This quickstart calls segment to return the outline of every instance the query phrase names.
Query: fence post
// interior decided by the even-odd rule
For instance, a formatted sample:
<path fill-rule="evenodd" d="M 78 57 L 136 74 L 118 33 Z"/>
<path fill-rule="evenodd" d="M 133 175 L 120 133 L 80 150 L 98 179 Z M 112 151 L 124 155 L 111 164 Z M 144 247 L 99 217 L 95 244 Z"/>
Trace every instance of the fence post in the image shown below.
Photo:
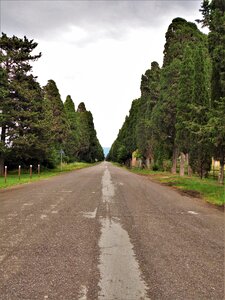
<path fill-rule="evenodd" d="M 5 184 L 7 181 L 7 166 L 5 166 L 5 170 L 4 174 Z"/>
<path fill-rule="evenodd" d="M 30 165 L 30 179 L 32 179 L 32 165 Z"/>
<path fill-rule="evenodd" d="M 20 181 L 21 178 L 21 165 L 19 165 L 18 170 L 18 175 Z"/>

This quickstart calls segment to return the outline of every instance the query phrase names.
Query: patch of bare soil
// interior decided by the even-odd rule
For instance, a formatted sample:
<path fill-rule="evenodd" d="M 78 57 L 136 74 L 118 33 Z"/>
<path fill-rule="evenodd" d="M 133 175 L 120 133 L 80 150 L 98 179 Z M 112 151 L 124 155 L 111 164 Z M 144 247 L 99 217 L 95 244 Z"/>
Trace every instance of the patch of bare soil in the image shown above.
<path fill-rule="evenodd" d="M 166 186 L 174 186 L 178 183 L 174 181 L 172 182 L 163 182 L 162 184 Z"/>
<path fill-rule="evenodd" d="M 201 193 L 197 191 L 191 190 L 179 190 L 178 188 L 179 193 L 186 196 L 186 195 L 196 198 L 202 198 Z"/>

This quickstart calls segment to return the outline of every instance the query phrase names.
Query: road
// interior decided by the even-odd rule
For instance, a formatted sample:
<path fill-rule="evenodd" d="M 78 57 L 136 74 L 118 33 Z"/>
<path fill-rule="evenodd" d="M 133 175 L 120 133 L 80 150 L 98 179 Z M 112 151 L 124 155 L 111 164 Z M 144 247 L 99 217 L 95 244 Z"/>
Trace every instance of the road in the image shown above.
<path fill-rule="evenodd" d="M 0 192 L 0 299 L 80 299 L 132 300 L 141 299 L 224 299 L 224 215 L 222 211 L 208 205 L 201 200 L 183 196 L 169 188 L 150 181 L 147 177 L 139 176 L 105 162 L 96 166 L 64 174 L 50 179 L 32 183 Z"/>

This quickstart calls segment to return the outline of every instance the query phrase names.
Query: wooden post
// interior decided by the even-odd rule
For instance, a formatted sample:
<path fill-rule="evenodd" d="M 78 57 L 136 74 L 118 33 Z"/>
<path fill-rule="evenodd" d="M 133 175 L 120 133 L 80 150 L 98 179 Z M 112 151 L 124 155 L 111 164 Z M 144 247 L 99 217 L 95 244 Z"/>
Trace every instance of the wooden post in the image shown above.
<path fill-rule="evenodd" d="M 30 179 L 32 179 L 32 165 L 30 165 Z"/>
<path fill-rule="evenodd" d="M 19 165 L 18 170 L 18 175 L 20 181 L 21 178 L 21 165 Z"/>
<path fill-rule="evenodd" d="M 40 164 L 38 164 L 38 177 L 40 177 Z"/>
<path fill-rule="evenodd" d="M 5 166 L 4 174 L 5 184 L 7 181 L 7 166 Z"/>

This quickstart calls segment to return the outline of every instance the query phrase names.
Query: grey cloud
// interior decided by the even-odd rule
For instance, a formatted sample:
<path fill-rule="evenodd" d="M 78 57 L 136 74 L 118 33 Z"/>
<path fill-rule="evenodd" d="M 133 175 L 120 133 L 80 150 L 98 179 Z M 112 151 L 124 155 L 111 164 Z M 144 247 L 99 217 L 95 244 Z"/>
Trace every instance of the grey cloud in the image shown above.
<path fill-rule="evenodd" d="M 61 33 L 69 30 L 70 26 L 75 26 L 83 28 L 88 32 L 91 40 L 91 35 L 95 35 L 95 39 L 104 36 L 112 38 L 119 38 L 123 36 L 129 28 L 144 27 L 159 27 L 164 20 L 169 15 L 175 11 L 178 17 L 183 12 L 198 10 L 201 2 L 200 0 L 190 1 L 122 1 L 57 1 L 50 0 L 48 1 L 39 0 L 33 1 L 17 1 L 9 0 L 1 2 L 1 31 L 12 34 L 25 35 L 36 38 L 49 39 L 52 37 L 60 36 Z M 81 43 L 86 43 L 85 38 Z"/>

